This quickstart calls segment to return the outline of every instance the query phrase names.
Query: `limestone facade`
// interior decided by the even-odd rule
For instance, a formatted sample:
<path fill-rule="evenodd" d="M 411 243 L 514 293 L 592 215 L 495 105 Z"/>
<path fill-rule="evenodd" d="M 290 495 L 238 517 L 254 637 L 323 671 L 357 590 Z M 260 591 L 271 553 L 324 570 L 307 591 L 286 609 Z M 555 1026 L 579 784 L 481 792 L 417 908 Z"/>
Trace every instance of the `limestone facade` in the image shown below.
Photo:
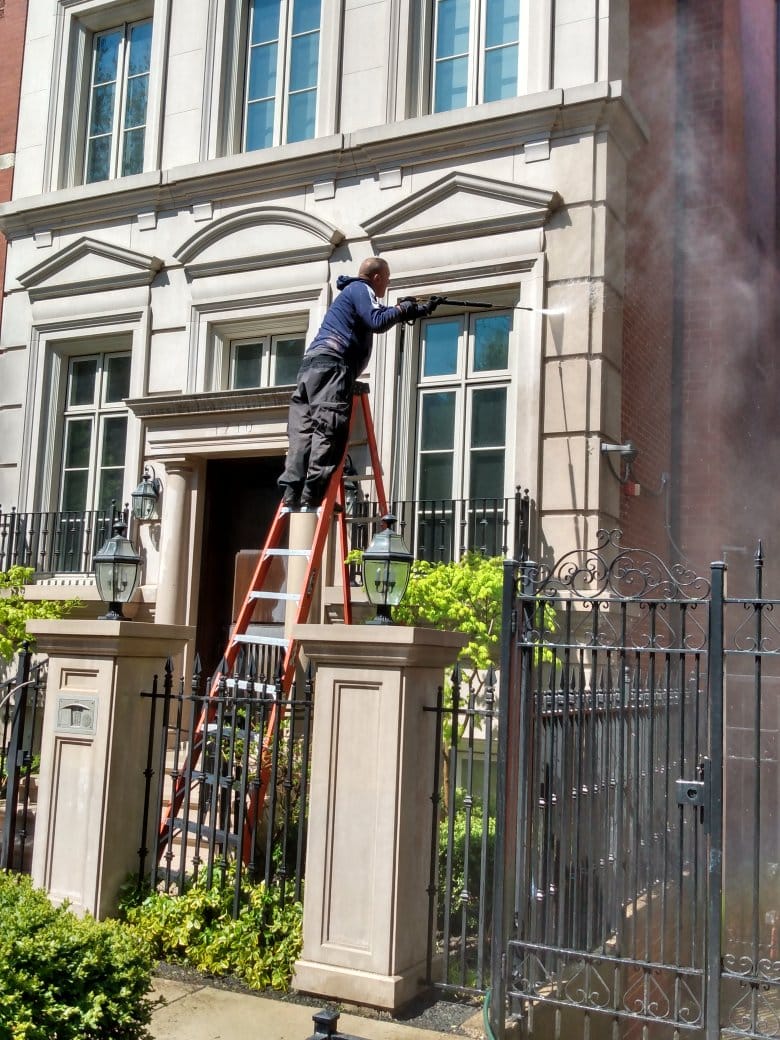
<path fill-rule="evenodd" d="M 70 396 L 73 359 L 95 357 L 99 378 L 115 356 L 130 358 L 118 421 L 126 417 L 121 493 L 125 502 L 148 462 L 162 482 L 159 518 L 133 531 L 145 563 L 136 616 L 175 625 L 199 625 L 217 594 L 208 561 L 241 528 L 231 552 L 260 545 L 286 444 L 287 384 L 266 373 L 258 386 L 237 387 L 233 378 L 236 344 L 255 343 L 273 359 L 279 343 L 310 338 L 335 292 L 336 278 L 377 252 L 388 259 L 393 274 L 387 299 L 435 294 L 489 303 L 506 324 L 507 358 L 489 378 L 463 359 L 454 389 L 453 498 L 468 497 L 475 487 L 499 497 L 527 487 L 534 502 L 539 551 L 556 555 L 594 540 L 596 528 L 614 526 L 620 511 L 619 488 L 600 452 L 601 441 L 620 441 L 623 289 L 627 166 L 645 131 L 623 82 L 627 70 L 628 4 L 595 0 L 522 3 L 515 96 L 435 112 L 431 85 L 437 4 L 412 0 L 322 0 L 318 36 L 316 117 L 311 138 L 246 151 L 242 146 L 241 116 L 249 11 L 239 0 L 29 0 L 13 199 L 0 207 L 0 226 L 9 242 L 0 359 L 0 500 L 26 512 L 61 509 L 68 466 L 68 423 L 103 422 L 102 401 L 81 413 Z M 138 172 L 87 182 L 92 56 L 95 41 L 119 27 L 150 24 L 143 160 Z M 421 411 L 424 392 L 442 390 L 421 368 L 423 326 L 379 336 L 367 377 L 388 490 L 398 499 L 420 499 Z M 496 388 L 505 404 L 503 441 L 490 443 L 493 469 L 480 468 L 472 390 Z M 433 315 L 457 323 L 467 341 L 475 312 L 452 306 Z M 92 504 L 102 474 L 99 443 L 84 468 Z"/>

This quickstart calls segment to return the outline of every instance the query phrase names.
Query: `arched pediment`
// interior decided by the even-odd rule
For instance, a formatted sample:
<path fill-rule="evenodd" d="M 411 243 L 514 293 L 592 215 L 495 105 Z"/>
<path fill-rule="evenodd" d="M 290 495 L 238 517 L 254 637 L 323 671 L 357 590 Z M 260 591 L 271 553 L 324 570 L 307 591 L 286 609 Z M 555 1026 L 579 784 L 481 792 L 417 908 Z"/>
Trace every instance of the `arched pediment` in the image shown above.
<path fill-rule="evenodd" d="M 362 224 L 378 251 L 405 246 L 430 244 L 543 226 L 562 201 L 558 193 L 455 171 L 377 215 Z"/>
<path fill-rule="evenodd" d="M 338 229 L 320 219 L 299 211 L 282 207 L 263 207 L 243 210 L 213 222 L 186 241 L 174 254 L 183 265 L 188 275 L 193 278 L 329 259 L 334 249 L 345 237 Z"/>
<path fill-rule="evenodd" d="M 150 284 L 163 265 L 163 260 L 91 238 L 83 237 L 19 276 L 19 280 L 33 301 L 122 289 Z"/>

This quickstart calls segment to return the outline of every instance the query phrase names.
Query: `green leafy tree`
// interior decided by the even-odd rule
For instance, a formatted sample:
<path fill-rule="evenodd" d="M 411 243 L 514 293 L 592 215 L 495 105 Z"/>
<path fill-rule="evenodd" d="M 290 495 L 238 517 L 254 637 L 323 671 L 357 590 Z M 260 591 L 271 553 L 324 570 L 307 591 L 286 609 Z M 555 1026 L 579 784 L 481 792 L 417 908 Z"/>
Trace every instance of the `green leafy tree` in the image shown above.
<path fill-rule="evenodd" d="M 34 573 L 33 568 L 16 565 L 0 573 L 0 659 L 10 662 L 25 641 L 31 641 L 26 631 L 26 623 L 33 619 L 55 619 L 63 617 L 76 607 L 80 601 L 73 599 L 65 601 L 31 600 L 25 597 L 25 586 L 31 583 Z"/>

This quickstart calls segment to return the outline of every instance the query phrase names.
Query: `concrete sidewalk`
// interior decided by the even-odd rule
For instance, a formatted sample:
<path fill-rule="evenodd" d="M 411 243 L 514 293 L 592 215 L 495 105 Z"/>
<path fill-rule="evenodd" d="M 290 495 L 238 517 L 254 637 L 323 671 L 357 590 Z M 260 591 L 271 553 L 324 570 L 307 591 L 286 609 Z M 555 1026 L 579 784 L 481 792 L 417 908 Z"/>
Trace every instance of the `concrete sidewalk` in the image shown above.
<path fill-rule="evenodd" d="M 153 1015 L 150 1031 L 155 1040 L 308 1040 L 314 1033 L 313 1015 L 319 1008 L 307 1005 L 221 989 L 200 983 L 155 977 L 153 995 L 166 1001 Z M 481 1012 L 477 1011 L 464 1022 L 446 1033 L 416 1026 L 343 1012 L 338 1019 L 338 1032 L 363 1040 L 450 1040 L 454 1037 L 484 1040 Z"/>

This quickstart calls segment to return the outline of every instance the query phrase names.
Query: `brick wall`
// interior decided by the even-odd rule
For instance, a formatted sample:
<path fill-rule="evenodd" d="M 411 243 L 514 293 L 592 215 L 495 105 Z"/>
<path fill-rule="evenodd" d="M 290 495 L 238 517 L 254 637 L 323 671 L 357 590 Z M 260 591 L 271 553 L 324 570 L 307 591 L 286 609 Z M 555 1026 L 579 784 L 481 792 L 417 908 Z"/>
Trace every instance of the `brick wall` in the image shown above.
<path fill-rule="evenodd" d="M 27 8 L 27 0 L 0 0 L 0 203 L 10 200 L 13 181 L 13 166 L 9 165 L 16 146 L 16 133 Z M 4 238 L 0 233 L 0 287 L 4 286 L 6 247 Z M 0 318 L 2 315 L 2 294 L 0 294 Z"/>
<path fill-rule="evenodd" d="M 664 469 L 671 475 L 667 493 L 624 501 L 624 528 L 639 545 L 666 542 L 668 555 L 678 549 L 701 570 L 712 560 L 743 547 L 751 554 L 757 537 L 775 526 L 762 483 L 757 480 L 757 458 L 773 456 L 776 390 L 768 345 L 775 343 L 776 282 L 776 5 L 770 0 L 690 0 L 685 3 L 652 0 L 632 4 L 631 89 L 650 128 L 651 141 L 632 162 L 631 175 L 624 346 L 624 438 L 634 440 L 641 451 L 636 470 L 647 491 L 657 490 Z M 674 68 L 678 43 L 684 44 L 681 63 Z"/>

